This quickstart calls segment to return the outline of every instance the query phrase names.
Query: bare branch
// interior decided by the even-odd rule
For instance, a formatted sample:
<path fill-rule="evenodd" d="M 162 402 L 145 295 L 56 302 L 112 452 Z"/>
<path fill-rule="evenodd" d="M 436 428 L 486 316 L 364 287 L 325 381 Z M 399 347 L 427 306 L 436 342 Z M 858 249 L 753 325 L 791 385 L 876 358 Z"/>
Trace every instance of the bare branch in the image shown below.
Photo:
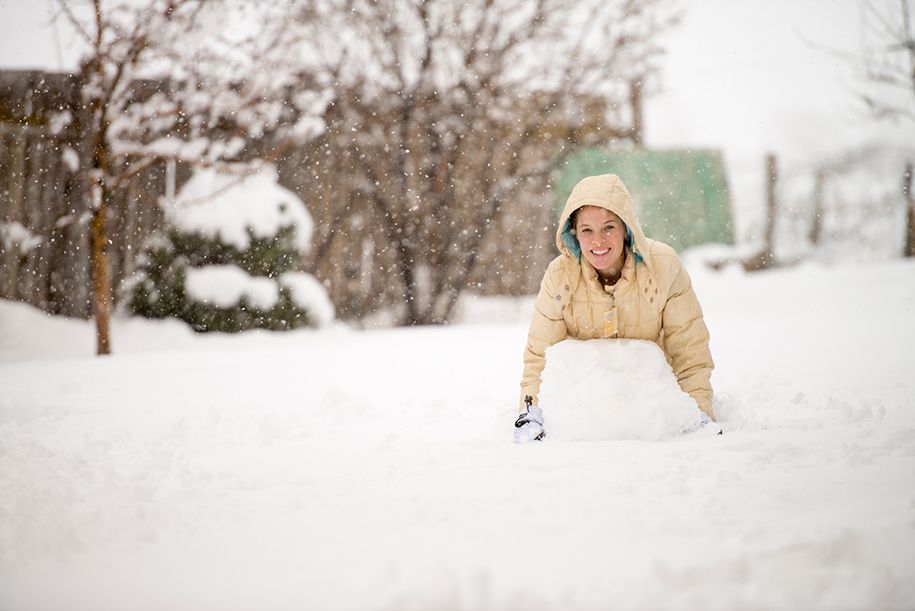
<path fill-rule="evenodd" d="M 870 90 L 859 95 L 873 117 L 880 119 L 903 117 L 910 120 L 915 114 L 915 40 L 913 36 L 911 23 L 913 10 L 909 0 L 900 0 L 898 7 L 899 13 L 891 15 L 870 2 L 862 3 L 862 21 L 865 33 L 876 37 L 876 43 L 859 53 L 838 50 L 806 41 L 808 45 L 840 59 L 860 73 L 864 84 L 870 86 Z"/>
<path fill-rule="evenodd" d="M 55 20 L 62 14 L 80 37 L 89 45 L 93 44 L 94 38 L 85 28 L 83 22 L 75 16 L 70 6 L 69 0 L 55 0 L 59 10 L 54 17 Z"/>

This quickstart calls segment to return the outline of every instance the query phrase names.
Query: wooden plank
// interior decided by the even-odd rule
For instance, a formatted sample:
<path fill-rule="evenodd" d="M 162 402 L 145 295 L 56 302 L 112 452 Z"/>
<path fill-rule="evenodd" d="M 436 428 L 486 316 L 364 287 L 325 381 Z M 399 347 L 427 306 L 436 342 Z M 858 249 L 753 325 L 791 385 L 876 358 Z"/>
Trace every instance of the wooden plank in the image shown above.
<path fill-rule="evenodd" d="M 52 137 L 54 136 L 50 128 L 46 126 L 39 125 L 21 124 L 0 122 L 0 135 L 17 135 L 22 134 L 29 135 L 48 136 Z"/>

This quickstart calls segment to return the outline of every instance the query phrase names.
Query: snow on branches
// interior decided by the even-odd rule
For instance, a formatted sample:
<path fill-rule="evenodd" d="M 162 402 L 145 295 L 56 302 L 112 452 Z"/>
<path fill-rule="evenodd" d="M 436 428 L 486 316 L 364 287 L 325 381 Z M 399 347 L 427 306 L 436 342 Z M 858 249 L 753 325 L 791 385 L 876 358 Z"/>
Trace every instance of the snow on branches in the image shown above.
<path fill-rule="evenodd" d="M 60 16 L 71 23 L 86 50 L 79 69 L 80 106 L 77 110 L 84 160 L 80 166 L 91 222 L 90 252 L 93 286 L 93 310 L 97 325 L 97 353 L 110 353 L 109 316 L 113 296 L 108 258 L 107 209 L 110 196 L 143 170 L 163 159 L 181 160 L 196 166 L 235 161 L 256 155 L 247 149 L 258 148 L 257 157 L 276 156 L 296 138 L 307 139 L 324 129 L 320 118 L 327 95 L 296 80 L 297 92 L 289 88 L 295 67 L 284 60 L 286 25 L 269 5 L 228 0 L 94 0 L 87 6 L 71 0 L 56 0 Z M 280 125 L 290 125 L 279 140 L 275 137 Z"/>

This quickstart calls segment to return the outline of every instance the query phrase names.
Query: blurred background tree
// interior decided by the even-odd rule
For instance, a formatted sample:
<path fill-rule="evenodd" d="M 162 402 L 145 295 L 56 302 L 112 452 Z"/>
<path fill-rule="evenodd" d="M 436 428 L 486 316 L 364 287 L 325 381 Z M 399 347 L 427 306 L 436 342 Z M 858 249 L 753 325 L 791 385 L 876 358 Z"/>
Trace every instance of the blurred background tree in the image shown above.
<path fill-rule="evenodd" d="M 640 98 L 653 86 L 660 49 L 657 37 L 677 19 L 665 0 L 478 0 L 464 3 L 450 0 L 333 0 L 297 3 L 293 21 L 299 30 L 303 75 L 334 88 L 334 96 L 324 117 L 328 128 L 316 142 L 280 168 L 287 182 L 304 190 L 318 222 L 317 246 L 309 263 L 320 277 L 328 278 L 341 316 L 360 318 L 379 309 L 390 309 L 398 325 L 448 322 L 462 290 L 485 284 L 514 295 L 535 291 L 538 273 L 553 255 L 550 238 L 554 221 L 548 177 L 562 155 L 583 144 L 638 143 L 641 135 Z"/>
<path fill-rule="evenodd" d="M 860 95 L 875 117 L 915 122 L 915 5 L 908 0 L 898 0 L 892 3 L 888 2 L 877 3 L 866 1 L 862 3 L 862 54 L 853 58 L 860 71 L 864 89 Z"/>
<path fill-rule="evenodd" d="M 834 53 L 846 60 L 853 68 L 858 78 L 859 96 L 875 119 L 915 124 L 915 4 L 908 0 L 898 0 L 878 2 L 862 0 L 860 4 L 861 49 L 859 53 Z M 903 252 L 906 257 L 915 256 L 915 200 L 912 187 L 913 175 L 913 164 L 911 158 L 904 166 L 901 182 L 901 192 L 905 207 L 905 236 Z M 816 211 L 815 231 L 820 231 L 820 210 Z"/>
<path fill-rule="evenodd" d="M 113 289 L 136 268 L 144 239 L 166 221 L 157 202 L 170 200 L 196 167 L 219 165 L 236 168 L 264 159 L 277 167 L 280 182 L 306 202 L 315 221 L 314 247 L 295 266 L 312 272 L 327 286 L 340 318 L 370 324 L 442 324 L 453 318 L 460 293 L 519 295 L 535 292 L 543 269 L 555 253 L 553 171 L 581 146 L 636 148 L 642 144 L 642 100 L 659 89 L 660 35 L 678 21 L 674 0 L 323 0 L 253 3 L 236 0 L 56 0 L 58 16 L 75 29 L 85 53 L 75 76 L 4 72 L 0 83 L 12 83 L 10 120 L 11 156 L 0 160 L 14 188 L 4 219 L 2 296 L 25 299 L 55 313 L 96 317 L 99 354 L 110 351 L 109 312 L 121 294 Z M 26 188 L 37 180 L 44 186 L 40 194 Z"/>
<path fill-rule="evenodd" d="M 153 0 L 142 3 L 93 1 L 87 5 L 68 0 L 56 0 L 61 16 L 71 24 L 86 49 L 78 74 L 79 100 L 75 121 L 81 138 L 79 176 L 84 189 L 90 226 L 91 296 L 97 331 L 97 354 L 110 353 L 110 312 L 114 296 L 108 253 L 110 242 L 109 201 L 130 179 L 158 161 L 179 160 L 195 165 L 241 160 L 250 141 L 263 138 L 282 122 L 285 134 L 311 135 L 320 130 L 320 121 L 311 115 L 316 100 L 310 88 L 288 96 L 281 68 L 266 72 L 262 69 L 270 50 L 281 45 L 283 26 L 270 11 L 216 1 L 188 0 Z M 246 28 L 237 27 L 242 20 L 248 20 Z"/>

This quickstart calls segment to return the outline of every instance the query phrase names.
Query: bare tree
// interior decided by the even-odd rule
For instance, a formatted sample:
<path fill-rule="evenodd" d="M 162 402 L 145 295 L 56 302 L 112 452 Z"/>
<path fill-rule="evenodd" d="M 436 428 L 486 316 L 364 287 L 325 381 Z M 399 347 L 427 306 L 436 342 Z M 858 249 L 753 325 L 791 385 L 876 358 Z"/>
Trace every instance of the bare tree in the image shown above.
<path fill-rule="evenodd" d="M 915 5 L 908 0 L 898 0 L 897 9 L 875 4 L 869 1 L 863 3 L 864 31 L 868 39 L 859 61 L 867 90 L 861 95 L 870 110 L 879 119 L 900 120 L 915 123 L 915 24 Z M 907 222 L 906 241 L 904 251 L 906 256 L 915 256 L 915 232 L 912 228 L 915 215 L 915 200 L 911 199 L 909 187 L 903 187 L 907 207 Z M 903 177 L 903 185 L 911 185 L 910 164 Z"/>
<path fill-rule="evenodd" d="M 657 35 L 676 20 L 662 0 L 482 0 L 333 0 L 298 4 L 298 16 L 307 71 L 332 84 L 336 93 L 326 117 L 327 131 L 307 166 L 320 180 L 333 183 L 324 200 L 328 229 L 317 252 L 354 264 L 353 274 L 384 274 L 391 280 L 393 299 L 399 306 L 401 325 L 445 323 L 452 314 L 460 292 L 467 287 L 481 258 L 481 247 L 501 223 L 508 203 L 519 198 L 542 199 L 558 159 L 575 144 L 639 139 L 641 127 L 630 106 L 631 92 L 653 76 L 658 55 Z M 355 264 L 369 249 L 375 265 L 357 272 Z M 521 259 L 528 244 L 518 244 L 515 253 Z"/>
<path fill-rule="evenodd" d="M 287 135 L 313 135 L 322 129 L 312 110 L 320 105 L 321 94 L 312 89 L 289 90 L 273 64 L 281 61 L 269 51 L 281 48 L 285 30 L 281 20 L 272 19 L 268 9 L 212 0 L 151 0 L 135 2 L 92 0 L 91 4 L 57 0 L 59 15 L 73 26 L 86 50 L 79 69 L 81 105 L 75 121 L 84 142 L 81 172 L 88 200 L 93 311 L 97 329 L 97 354 L 107 354 L 111 350 L 109 317 L 113 298 L 107 253 L 109 199 L 135 175 L 157 161 L 168 159 L 207 164 L 243 158 L 252 139 L 266 138 L 282 124 Z"/>
<path fill-rule="evenodd" d="M 909 0 L 859 0 L 860 18 L 861 46 L 858 52 L 843 51 L 821 45 L 812 45 L 840 59 L 854 70 L 859 81 L 858 94 L 871 115 L 880 120 L 901 121 L 907 124 L 915 123 L 915 5 Z M 820 221 L 823 185 L 828 175 L 818 174 L 814 205 L 816 222 L 811 236 L 818 238 L 822 225 Z M 909 231 L 904 252 L 915 252 L 915 233 Z M 907 198 L 907 218 L 915 218 L 915 201 Z M 823 168 L 830 174 L 835 174 L 839 167 Z M 907 170 L 903 177 L 904 185 L 908 179 Z M 844 161 L 839 166 L 848 166 Z"/>
<path fill-rule="evenodd" d="M 915 25 L 915 5 L 908 0 L 898 0 L 895 10 L 887 1 L 879 4 L 865 0 L 862 5 L 862 26 L 865 39 L 861 55 L 851 59 L 859 66 L 866 89 L 862 94 L 862 98 L 874 115 L 880 118 L 901 119 L 915 122 Z"/>

